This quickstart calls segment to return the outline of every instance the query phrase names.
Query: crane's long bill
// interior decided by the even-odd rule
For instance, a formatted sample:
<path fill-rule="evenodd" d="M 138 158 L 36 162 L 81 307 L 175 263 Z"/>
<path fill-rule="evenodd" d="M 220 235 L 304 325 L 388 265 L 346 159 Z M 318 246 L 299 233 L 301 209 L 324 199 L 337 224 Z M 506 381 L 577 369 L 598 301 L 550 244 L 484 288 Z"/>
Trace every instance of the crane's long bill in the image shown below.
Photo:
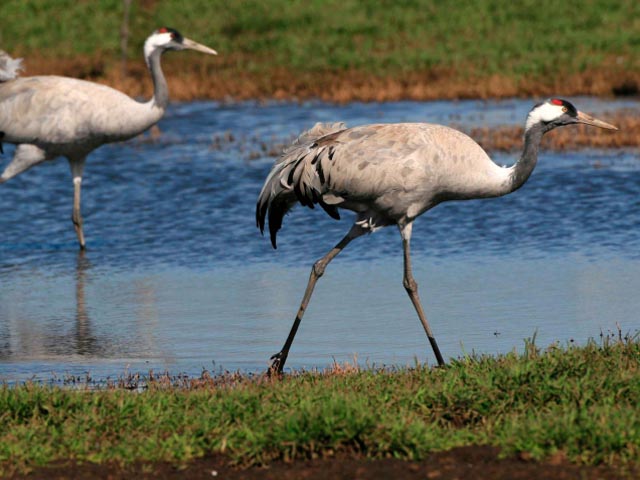
<path fill-rule="evenodd" d="M 183 38 L 182 44 L 186 49 L 190 49 L 198 51 L 204 53 L 212 55 L 217 55 L 217 51 L 214 50 L 204 45 L 198 43 L 192 40 L 187 38 Z"/>
<path fill-rule="evenodd" d="M 619 129 L 615 126 L 590 116 L 578 110 L 576 119 L 577 123 L 581 123 L 601 128 L 613 130 L 617 130 Z"/>

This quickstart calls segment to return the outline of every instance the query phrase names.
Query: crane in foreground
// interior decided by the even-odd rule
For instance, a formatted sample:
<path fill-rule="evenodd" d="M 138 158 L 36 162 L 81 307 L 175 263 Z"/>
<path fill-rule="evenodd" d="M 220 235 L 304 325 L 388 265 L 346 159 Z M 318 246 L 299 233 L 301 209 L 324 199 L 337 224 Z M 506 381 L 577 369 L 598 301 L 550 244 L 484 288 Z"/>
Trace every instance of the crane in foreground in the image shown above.
<path fill-rule="evenodd" d="M 86 156 L 95 149 L 106 143 L 127 140 L 143 132 L 158 122 L 165 113 L 169 99 L 167 83 L 161 68 L 160 58 L 163 53 L 170 50 L 193 50 L 212 55 L 218 54 L 215 50 L 184 37 L 175 29 L 163 27 L 153 32 L 146 40 L 144 46 L 144 57 L 152 77 L 155 92 L 148 102 L 139 102 L 116 90 L 106 86 L 74 78 L 55 76 L 18 77 L 18 72 L 21 68 L 21 59 L 14 59 L 0 50 L 0 153 L 2 142 L 16 144 L 14 156 L 0 176 L 0 184 L 38 164 L 62 156 L 68 158 L 74 183 L 74 198 L 72 218 L 80 248 L 86 249 L 80 205 L 81 185 Z"/>
<path fill-rule="evenodd" d="M 354 239 L 383 227 L 395 225 L 399 228 L 403 246 L 404 264 L 403 284 L 422 324 L 439 365 L 443 365 L 444 361 L 419 299 L 417 284 L 412 274 L 410 244 L 413 222 L 420 215 L 442 202 L 504 196 L 518 189 L 527 181 L 537 162 L 539 146 L 544 134 L 557 127 L 574 124 L 584 124 L 606 129 L 617 130 L 614 126 L 577 110 L 569 101 L 553 98 L 534 106 L 527 116 L 524 134 L 524 147 L 520 159 L 512 166 L 507 168 L 496 165 L 476 142 L 461 132 L 446 126 L 424 123 L 376 124 L 348 128 L 342 123 L 318 124 L 302 134 L 277 160 L 267 177 L 258 199 L 256 209 L 256 224 L 263 233 L 267 216 L 272 246 L 276 249 L 276 235 L 282 224 L 283 216 L 297 203 L 312 208 L 317 204 L 335 219 L 339 219 L 338 207 L 356 212 L 356 218 L 348 233 L 323 257 L 313 265 L 307 287 L 292 327 L 281 351 L 271 357 L 270 372 L 282 372 L 295 336 L 316 284 L 330 262 Z"/>

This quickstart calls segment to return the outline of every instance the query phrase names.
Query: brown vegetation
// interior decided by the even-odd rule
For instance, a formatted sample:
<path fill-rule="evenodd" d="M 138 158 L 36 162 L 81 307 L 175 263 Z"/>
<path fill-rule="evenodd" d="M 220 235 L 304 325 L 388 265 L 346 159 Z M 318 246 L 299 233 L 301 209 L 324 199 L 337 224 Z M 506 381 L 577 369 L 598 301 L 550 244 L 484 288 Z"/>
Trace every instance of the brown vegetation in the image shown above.
<path fill-rule="evenodd" d="M 173 99 L 183 101 L 198 99 L 235 100 L 258 99 L 278 99 L 301 100 L 315 98 L 339 103 L 351 101 L 376 101 L 527 97 L 590 95 L 598 96 L 635 95 L 640 91 L 640 73 L 613 69 L 579 72 L 562 77 L 562 82 L 525 78 L 517 80 L 501 75 L 469 77 L 462 76 L 453 71 L 436 69 L 420 73 L 406 73 L 393 78 L 379 77 L 358 71 L 292 72 L 274 68 L 268 75 L 255 73 L 242 68 L 246 59 L 230 56 L 194 63 L 190 56 L 168 56 L 163 63 Z M 142 60 L 129 63 L 127 76 L 123 77 L 121 69 L 100 57 L 75 57 L 71 59 L 53 59 L 31 55 L 26 61 L 27 75 L 56 74 L 88 79 L 107 84 L 134 96 L 149 96 L 152 89 L 151 80 Z"/>
<path fill-rule="evenodd" d="M 543 137 L 542 144 L 542 149 L 561 151 L 576 150 L 588 148 L 598 149 L 619 148 L 634 148 L 640 146 L 640 113 L 625 111 L 620 113 L 597 115 L 604 120 L 617 126 L 620 131 L 610 131 L 581 125 L 557 129 Z M 495 151 L 512 152 L 522 149 L 524 126 L 509 125 L 494 127 L 465 128 L 453 123 L 451 126 L 466 133 L 483 147 L 487 151 Z M 272 139 L 270 143 L 260 142 L 260 149 L 249 151 L 247 159 L 252 160 L 266 156 L 277 157 L 294 138 L 284 142 L 280 139 Z M 212 148 L 220 149 L 235 140 L 227 134 L 215 135 Z"/>
<path fill-rule="evenodd" d="M 637 147 L 640 143 L 640 112 L 625 111 L 612 114 L 604 114 L 599 116 L 618 127 L 620 131 L 609 131 L 581 125 L 558 129 L 545 136 L 542 143 L 543 148 L 554 150 L 575 150 L 583 148 L 593 148 L 597 149 L 610 148 Z M 511 151 L 520 149 L 522 145 L 522 138 L 524 131 L 523 126 L 503 126 L 494 128 L 485 127 L 472 129 L 466 132 L 486 150 L 501 151 Z"/>

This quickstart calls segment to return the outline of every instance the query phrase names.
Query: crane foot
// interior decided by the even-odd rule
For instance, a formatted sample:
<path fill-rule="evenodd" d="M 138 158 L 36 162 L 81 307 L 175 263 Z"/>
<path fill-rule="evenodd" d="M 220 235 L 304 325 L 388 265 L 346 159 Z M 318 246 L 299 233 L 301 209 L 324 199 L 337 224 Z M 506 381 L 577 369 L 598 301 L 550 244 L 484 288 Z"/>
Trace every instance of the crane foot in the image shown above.
<path fill-rule="evenodd" d="M 437 360 L 439 368 L 440 367 L 442 367 L 446 365 L 436 341 L 434 337 L 428 335 L 428 339 L 431 345 Z"/>
<path fill-rule="evenodd" d="M 268 376 L 277 376 L 281 375 L 283 370 L 284 364 L 286 360 L 286 354 L 282 351 L 270 356 L 271 363 L 267 372 Z"/>

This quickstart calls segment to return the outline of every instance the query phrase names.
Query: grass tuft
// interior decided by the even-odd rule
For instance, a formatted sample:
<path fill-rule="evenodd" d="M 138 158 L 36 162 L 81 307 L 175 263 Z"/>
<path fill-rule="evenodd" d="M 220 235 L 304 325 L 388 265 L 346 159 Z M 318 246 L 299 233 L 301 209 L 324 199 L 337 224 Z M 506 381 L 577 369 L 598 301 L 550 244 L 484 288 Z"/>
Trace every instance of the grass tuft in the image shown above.
<path fill-rule="evenodd" d="M 640 88 L 640 3 L 627 0 L 586 0 L 580 3 L 545 0 L 514 2 L 491 0 L 445 2 L 439 1 L 321 0 L 308 2 L 284 0 L 247 0 L 231 2 L 219 0 L 176 0 L 133 2 L 126 55 L 129 75 L 122 79 L 120 45 L 123 2 L 119 0 L 94 2 L 63 0 L 40 0 L 36 2 L 5 0 L 0 3 L 0 18 L 7 19 L 0 31 L 0 46 L 13 54 L 26 57 L 27 74 L 55 73 L 102 80 L 135 96 L 151 91 L 140 50 L 145 39 L 156 27 L 169 24 L 188 36 L 221 52 L 217 59 L 190 54 L 169 54 L 164 62 L 174 99 L 211 98 L 301 98 L 318 97 L 337 101 L 493 97 L 563 94 L 636 95 Z"/>

